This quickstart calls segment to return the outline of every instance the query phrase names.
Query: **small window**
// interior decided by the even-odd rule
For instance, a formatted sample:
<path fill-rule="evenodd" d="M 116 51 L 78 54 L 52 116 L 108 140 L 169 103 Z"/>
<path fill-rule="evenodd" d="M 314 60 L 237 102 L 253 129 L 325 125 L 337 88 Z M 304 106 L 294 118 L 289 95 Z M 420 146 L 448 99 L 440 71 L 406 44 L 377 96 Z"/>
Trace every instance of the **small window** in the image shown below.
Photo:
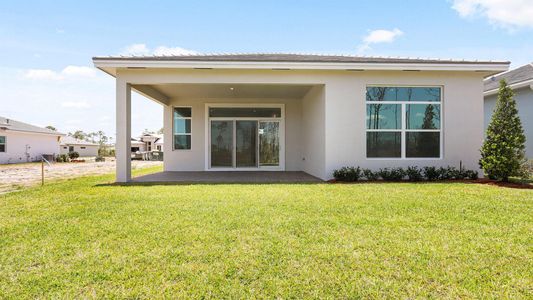
<path fill-rule="evenodd" d="M 175 107 L 173 114 L 173 135 L 174 143 L 173 150 L 186 150 L 191 149 L 191 132 L 192 110 L 190 107 Z"/>
<path fill-rule="evenodd" d="M 86 149 L 86 147 L 82 147 L 84 146 L 80 147 L 80 149 Z"/>
<path fill-rule="evenodd" d="M 0 152 L 6 152 L 6 136 L 0 136 Z"/>

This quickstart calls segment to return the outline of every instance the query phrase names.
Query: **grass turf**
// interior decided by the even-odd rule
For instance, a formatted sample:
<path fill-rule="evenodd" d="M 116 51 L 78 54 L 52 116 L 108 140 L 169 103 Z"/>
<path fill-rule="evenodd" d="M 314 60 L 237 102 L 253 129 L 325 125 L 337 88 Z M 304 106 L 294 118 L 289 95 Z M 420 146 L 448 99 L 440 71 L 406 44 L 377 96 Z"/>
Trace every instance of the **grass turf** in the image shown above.
<path fill-rule="evenodd" d="M 101 185 L 112 181 L 112 176 L 93 176 L 59 182 L 0 196 L 0 298 L 190 298 L 419 298 L 533 298 L 533 191 L 463 183 L 318 184 L 130 186 Z M 146 173 L 155 170 L 143 169 L 135 172 Z"/>

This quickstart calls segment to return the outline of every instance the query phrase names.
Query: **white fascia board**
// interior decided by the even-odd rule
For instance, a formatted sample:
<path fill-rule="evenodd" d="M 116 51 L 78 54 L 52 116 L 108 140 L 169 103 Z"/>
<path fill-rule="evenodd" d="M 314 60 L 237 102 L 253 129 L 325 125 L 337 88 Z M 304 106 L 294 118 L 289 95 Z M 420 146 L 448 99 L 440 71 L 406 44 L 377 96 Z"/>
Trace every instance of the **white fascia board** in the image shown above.
<path fill-rule="evenodd" d="M 533 91 L 533 79 L 529 79 L 531 80 L 528 80 L 516 83 L 510 85 L 508 86 L 512 89 L 516 89 L 529 86 L 531 90 L 532 89 Z M 499 89 L 500 88 L 496 88 L 484 92 L 484 96 L 490 96 L 498 93 Z"/>
<path fill-rule="evenodd" d="M 509 64 L 504 63 L 500 64 L 484 64 L 444 63 L 335 63 L 313 62 L 255 62 L 201 61 L 151 61 L 129 60 L 95 60 L 94 64 L 97 68 L 104 69 L 129 68 L 163 68 L 186 69 L 202 68 L 225 69 L 282 69 L 305 70 L 395 70 L 446 71 L 469 71 L 492 72 L 497 73 L 508 70 Z"/>

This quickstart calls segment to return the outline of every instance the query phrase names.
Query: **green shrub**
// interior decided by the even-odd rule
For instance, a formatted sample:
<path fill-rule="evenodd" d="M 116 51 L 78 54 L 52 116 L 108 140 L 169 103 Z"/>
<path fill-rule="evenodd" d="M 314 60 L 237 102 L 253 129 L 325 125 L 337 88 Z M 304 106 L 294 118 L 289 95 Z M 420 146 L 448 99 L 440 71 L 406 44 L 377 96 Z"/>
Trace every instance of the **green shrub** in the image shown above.
<path fill-rule="evenodd" d="M 403 179 L 405 175 L 405 171 L 401 168 L 383 168 L 378 171 L 378 174 L 383 180 L 388 181 L 399 181 Z"/>
<path fill-rule="evenodd" d="M 375 181 L 379 179 L 379 175 L 375 172 L 369 169 L 363 169 L 363 175 L 366 179 L 367 180 L 371 181 Z"/>
<path fill-rule="evenodd" d="M 423 180 L 423 177 L 422 172 L 418 167 L 414 166 L 409 166 L 405 171 L 405 175 L 407 176 L 408 180 L 414 182 Z"/>
<path fill-rule="evenodd" d="M 333 175 L 335 179 L 339 181 L 352 182 L 356 181 L 360 179 L 362 174 L 360 168 L 358 167 L 342 167 L 341 169 L 335 170 L 334 169 Z"/>
<path fill-rule="evenodd" d="M 481 158 L 479 162 L 480 166 L 488 176 L 490 178 L 504 181 L 508 181 L 510 176 L 517 176 L 524 177 L 525 173 L 525 142 L 526 140 L 514 98 L 514 93 L 504 80 L 501 80 L 498 97 L 494 111 L 486 133 L 486 138 L 481 149 Z"/>
<path fill-rule="evenodd" d="M 69 160 L 70 160 L 68 155 L 66 154 L 61 154 L 56 157 L 56 161 L 59 162 L 69 162 Z"/>
<path fill-rule="evenodd" d="M 95 158 L 95 162 L 105 162 L 105 158 L 102 156 L 98 156 Z"/>
<path fill-rule="evenodd" d="M 430 181 L 434 181 L 439 179 L 440 175 L 439 169 L 433 166 L 427 166 L 423 168 L 423 172 L 425 179 Z"/>
<path fill-rule="evenodd" d="M 465 178 L 473 180 L 477 180 L 479 176 L 478 172 L 473 170 L 465 170 L 462 172 L 464 177 Z"/>
<path fill-rule="evenodd" d="M 74 159 L 80 158 L 79 157 L 79 153 L 75 151 L 72 151 L 71 153 L 70 151 L 68 155 L 71 160 Z"/>
<path fill-rule="evenodd" d="M 437 179 L 442 180 L 450 180 L 455 178 L 457 171 L 454 167 L 453 167 L 447 166 L 449 167 L 441 167 L 437 169 L 437 171 L 439 178 Z"/>

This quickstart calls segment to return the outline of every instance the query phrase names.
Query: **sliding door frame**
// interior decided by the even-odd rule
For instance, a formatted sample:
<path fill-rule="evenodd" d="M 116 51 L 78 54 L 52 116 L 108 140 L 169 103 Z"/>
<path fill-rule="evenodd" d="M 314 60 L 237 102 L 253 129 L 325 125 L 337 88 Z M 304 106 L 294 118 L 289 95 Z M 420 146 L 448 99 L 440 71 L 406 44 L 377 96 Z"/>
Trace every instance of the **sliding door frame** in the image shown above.
<path fill-rule="evenodd" d="M 205 171 L 285 171 L 285 105 L 276 103 L 205 103 Z M 279 166 L 260 166 L 259 147 L 259 137 L 256 138 L 257 144 L 256 153 L 257 151 L 257 167 L 247 167 L 237 168 L 235 165 L 236 159 L 235 155 L 236 127 L 236 121 L 257 121 L 257 128 L 259 128 L 259 122 L 279 122 L 279 139 L 280 143 L 279 154 Z M 234 125 L 233 132 L 233 147 L 232 151 L 233 155 L 233 167 L 230 168 L 226 167 L 211 167 L 211 120 L 218 120 L 233 121 Z M 236 108 L 240 107 L 275 108 L 280 108 L 281 112 L 281 118 L 241 117 L 216 117 L 210 118 L 208 109 L 213 107 L 221 107 Z"/>

